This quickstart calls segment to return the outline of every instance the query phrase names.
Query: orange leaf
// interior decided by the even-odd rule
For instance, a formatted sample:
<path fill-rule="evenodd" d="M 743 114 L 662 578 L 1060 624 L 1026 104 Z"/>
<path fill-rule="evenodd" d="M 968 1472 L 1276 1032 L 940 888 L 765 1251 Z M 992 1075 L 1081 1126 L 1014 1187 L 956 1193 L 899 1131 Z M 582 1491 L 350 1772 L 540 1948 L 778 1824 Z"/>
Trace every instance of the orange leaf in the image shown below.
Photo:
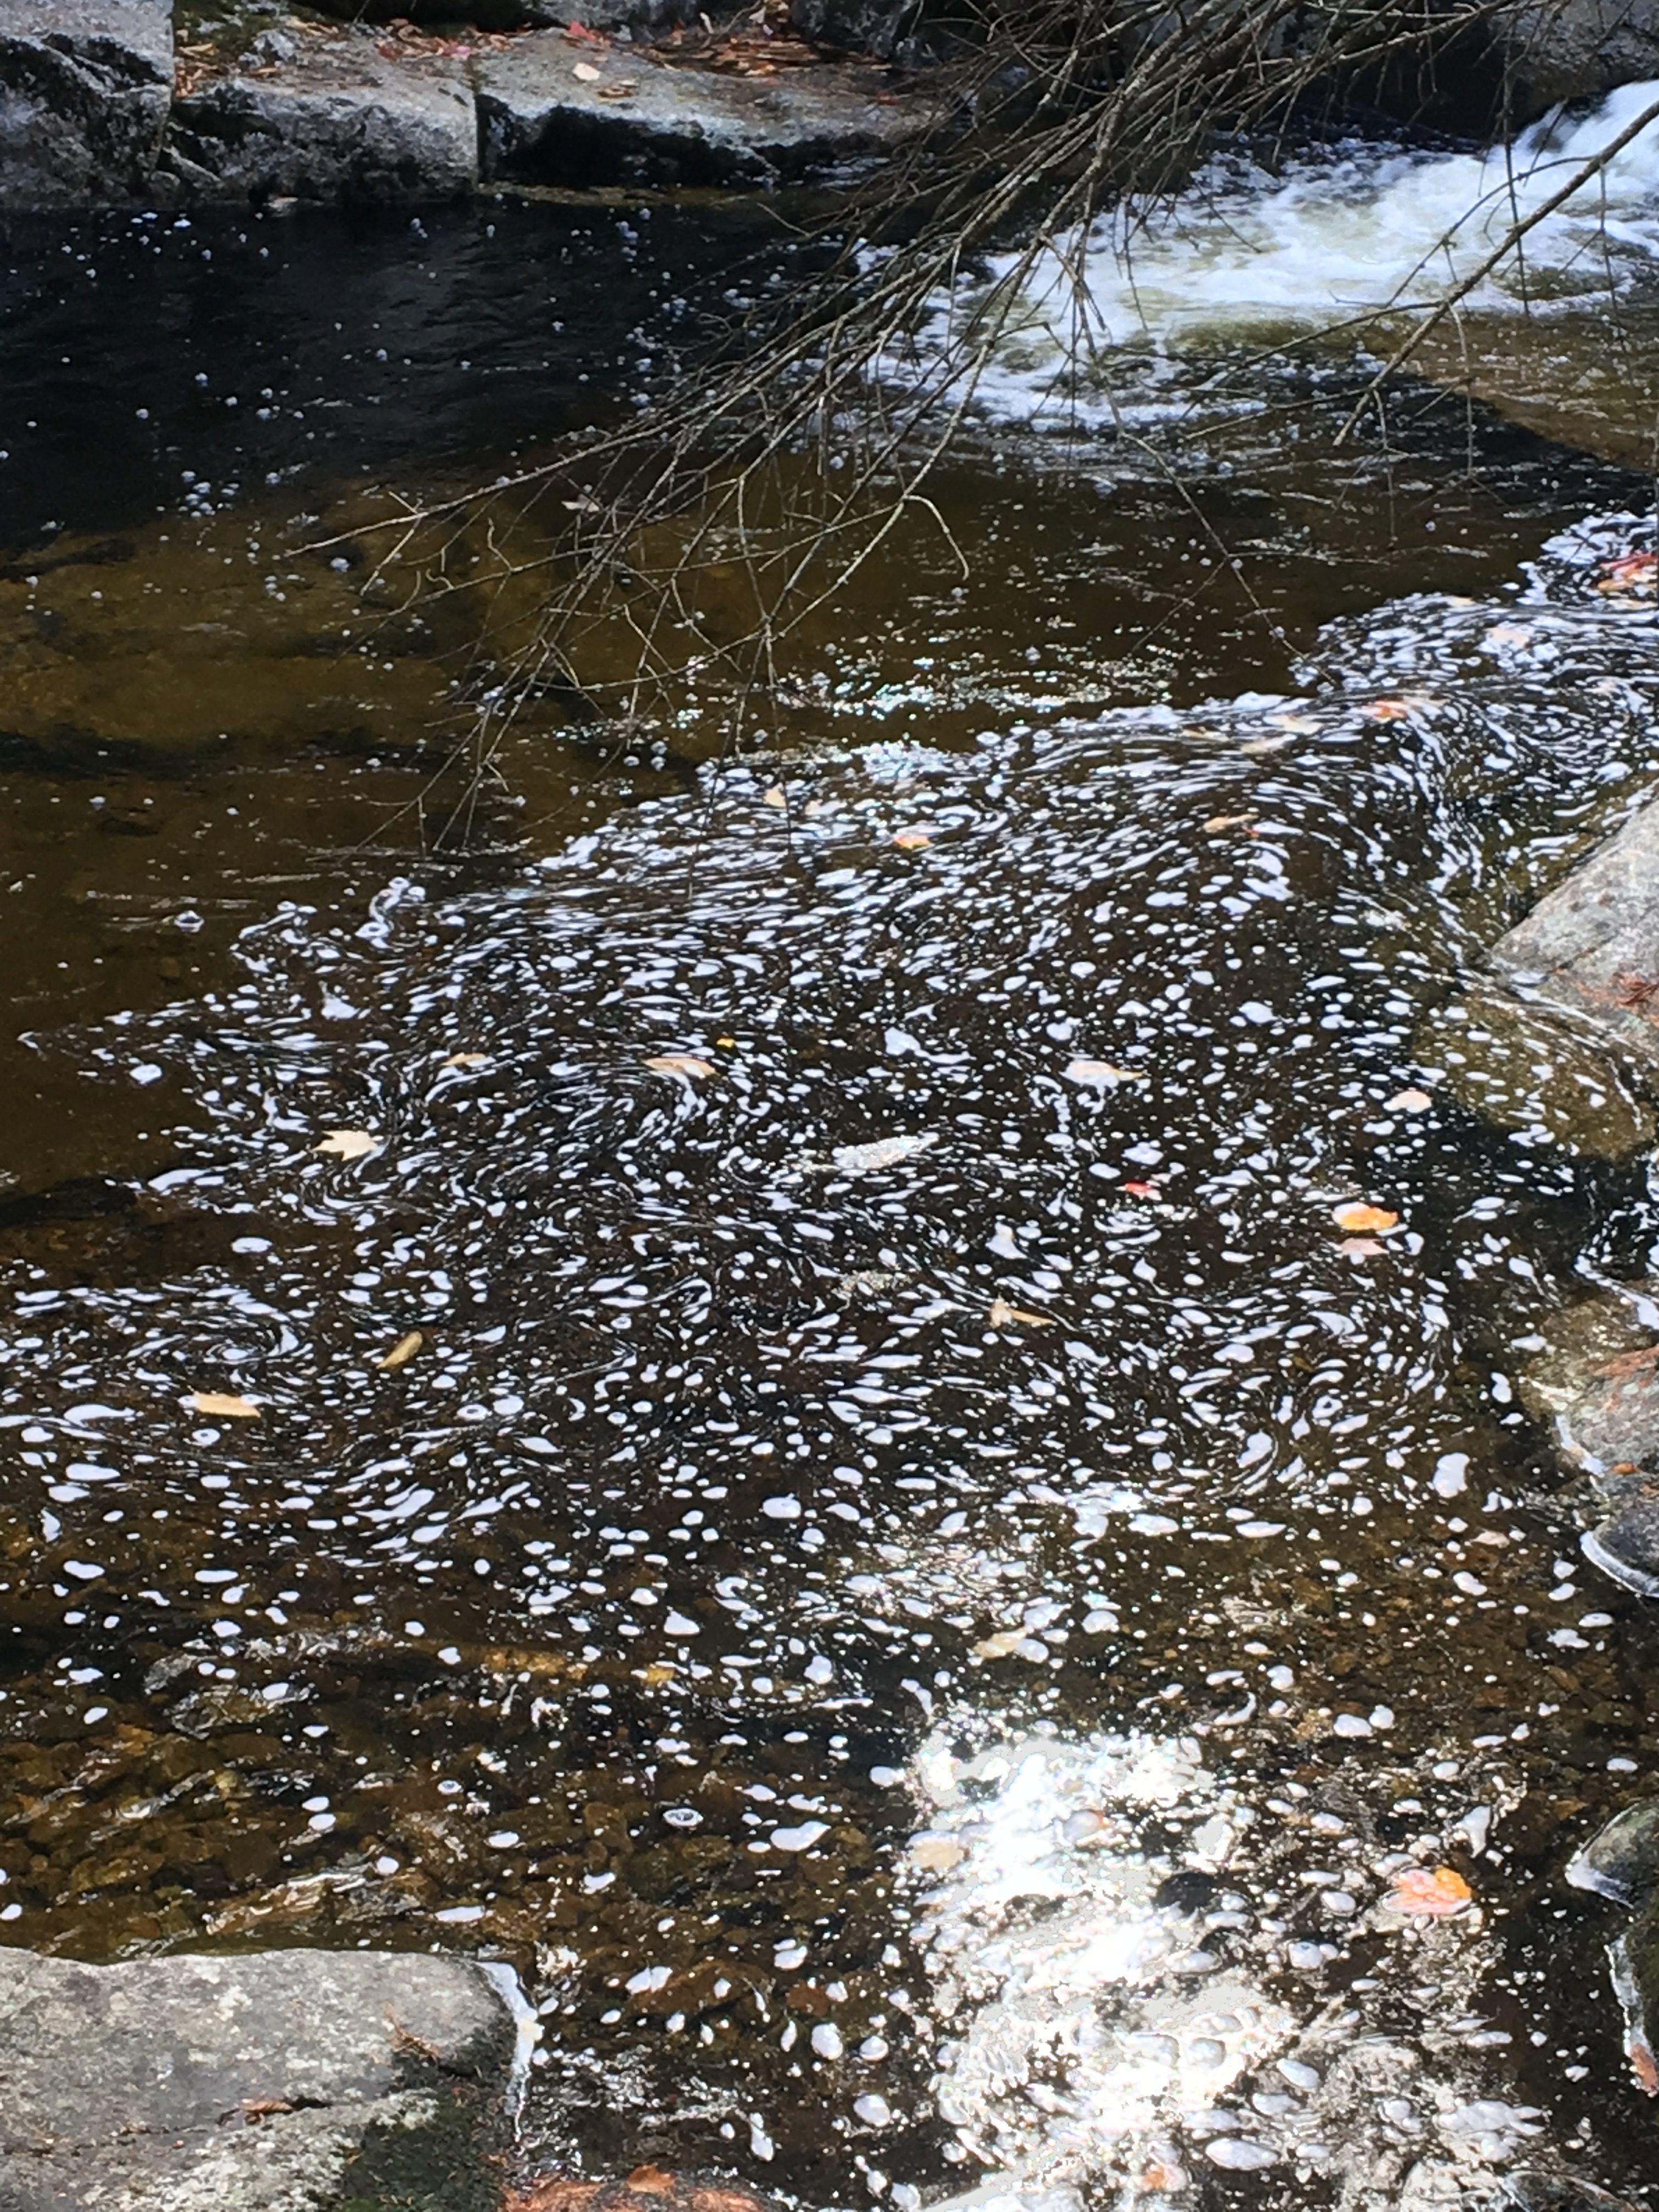
<path fill-rule="evenodd" d="M 1155 1198 L 1159 1194 L 1156 1182 L 1141 1181 L 1125 1181 L 1121 1187 L 1126 1193 L 1139 1197 L 1151 1199 Z"/>
<path fill-rule="evenodd" d="M 1386 698 L 1374 701 L 1360 710 L 1367 718 L 1385 722 L 1395 721 L 1410 718 L 1411 708 L 1404 700 Z"/>
<path fill-rule="evenodd" d="M 1340 1205 L 1333 1209 L 1332 1218 L 1339 1228 L 1356 1235 L 1388 1232 L 1398 1225 L 1400 1217 L 1396 1213 L 1359 1200 Z"/>
<path fill-rule="evenodd" d="M 1419 1867 L 1406 1868 L 1396 1875 L 1394 1888 L 1387 1902 L 1395 1911 L 1414 1917 L 1450 1917 L 1462 1911 L 1472 1901 L 1473 1893 L 1468 1882 L 1452 1868 L 1442 1866 L 1431 1869 Z"/>
<path fill-rule="evenodd" d="M 928 834 L 921 830 L 910 830 L 896 832 L 891 842 L 902 850 L 915 850 L 930 846 L 932 840 Z"/>

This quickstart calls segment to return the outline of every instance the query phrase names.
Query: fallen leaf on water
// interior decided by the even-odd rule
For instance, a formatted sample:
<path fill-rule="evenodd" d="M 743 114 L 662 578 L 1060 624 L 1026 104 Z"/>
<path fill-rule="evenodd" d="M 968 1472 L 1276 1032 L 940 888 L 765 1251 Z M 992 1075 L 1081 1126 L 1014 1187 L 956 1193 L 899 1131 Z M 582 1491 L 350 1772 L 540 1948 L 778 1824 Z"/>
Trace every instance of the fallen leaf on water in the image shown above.
<path fill-rule="evenodd" d="M 775 785 L 763 793 L 760 804 L 774 810 L 786 810 L 787 805 L 787 795 L 782 787 Z"/>
<path fill-rule="evenodd" d="M 893 844 L 901 849 L 912 850 L 922 848 L 930 845 L 932 842 L 931 836 L 924 831 L 914 830 L 907 830 L 896 832 L 892 839 Z"/>
<path fill-rule="evenodd" d="M 1015 1652 L 1019 1645 L 1027 1640 L 1027 1632 L 1023 1626 L 994 1633 L 970 1647 L 972 1655 L 985 1659 L 1006 1657 Z"/>
<path fill-rule="evenodd" d="M 1659 582 L 1659 556 L 1650 552 L 1637 552 L 1617 558 L 1606 564 L 1595 588 L 1602 592 L 1628 592 L 1651 594 Z"/>
<path fill-rule="evenodd" d="M 1387 1901 L 1392 1911 L 1416 1917 L 1450 1917 L 1464 1910 L 1472 1901 L 1473 1893 L 1468 1884 L 1452 1867 L 1442 1866 L 1431 1869 L 1419 1867 L 1405 1868 L 1395 1876 L 1394 1887 Z"/>
<path fill-rule="evenodd" d="M 913 1863 L 923 1870 L 930 1872 L 948 1872 L 967 1857 L 966 1848 L 955 1839 L 947 1837 L 924 1834 L 913 1839 L 908 1850 Z"/>
<path fill-rule="evenodd" d="M 670 1054 L 647 1058 L 642 1064 L 649 1071 L 666 1075 L 680 1075 L 696 1078 L 707 1078 L 715 1072 L 711 1064 L 694 1055 Z"/>
<path fill-rule="evenodd" d="M 1430 1110 L 1433 1102 L 1429 1094 L 1416 1087 L 1408 1087 L 1396 1094 L 1387 1102 L 1387 1111 L 1417 1113 Z"/>
<path fill-rule="evenodd" d="M 1021 1309 L 1009 1304 L 999 1297 L 993 1302 L 988 1310 L 988 1323 L 994 1328 L 1001 1328 L 1012 1325 L 1024 1325 L 1036 1328 L 1045 1328 L 1054 1325 L 1053 1317 L 1035 1311 Z"/>
<path fill-rule="evenodd" d="M 1241 830 L 1251 835 L 1256 834 L 1250 826 L 1257 817 L 1256 810 L 1231 815 L 1215 815 L 1206 819 L 1201 825 L 1206 834 L 1218 835 Z"/>
<path fill-rule="evenodd" d="M 1389 1231 L 1399 1224 L 1398 1214 L 1360 1200 L 1339 1205 L 1332 1210 L 1332 1218 L 1339 1228 L 1357 1234 Z"/>
<path fill-rule="evenodd" d="M 377 1360 L 376 1366 L 382 1370 L 395 1370 L 405 1365 L 422 1348 L 425 1340 L 422 1331 L 416 1329 L 408 1332 L 400 1338 L 389 1351 Z"/>
<path fill-rule="evenodd" d="M 1099 1060 L 1079 1058 L 1070 1062 L 1064 1072 L 1067 1079 L 1084 1085 L 1111 1085 L 1146 1081 L 1146 1071 L 1126 1068 Z"/>
<path fill-rule="evenodd" d="M 572 76 L 581 82 L 592 82 L 599 81 L 601 73 L 599 68 L 591 63 L 579 62 L 573 65 Z"/>
<path fill-rule="evenodd" d="M 871 1172 L 897 1164 L 939 1142 L 936 1133 L 927 1132 L 919 1133 L 898 1135 L 863 1144 L 840 1146 L 830 1154 L 833 1167 L 847 1173 Z"/>
<path fill-rule="evenodd" d="M 1245 756 L 1261 757 L 1273 754 L 1285 748 L 1291 742 L 1288 736 L 1258 737 L 1239 744 L 1238 750 Z"/>
<path fill-rule="evenodd" d="M 1649 2096 L 1659 2095 L 1659 2063 L 1649 2045 L 1638 2036 L 1632 2035 L 1626 2047 L 1636 2083 Z"/>
<path fill-rule="evenodd" d="M 1342 1240 L 1338 1249 L 1343 1255 L 1356 1260 L 1376 1256 L 1383 1253 L 1388 1248 L 1375 1237 L 1348 1237 Z"/>
<path fill-rule="evenodd" d="M 718 1048 L 732 1048 L 735 1047 L 737 1040 L 733 1037 L 729 1036 L 722 1036 L 714 1040 L 715 1044 Z"/>
<path fill-rule="evenodd" d="M 261 1418 L 260 1407 L 240 1395 L 209 1392 L 192 1393 L 189 1402 L 195 1412 L 211 1417 L 234 1419 L 253 1419 Z"/>
<path fill-rule="evenodd" d="M 632 1670 L 635 1679 L 641 1680 L 647 1688 L 662 1687 L 675 1679 L 678 1671 L 674 1665 L 665 1662 L 649 1662 L 642 1668 Z"/>
<path fill-rule="evenodd" d="M 1156 1182 L 1141 1181 L 1125 1181 L 1121 1187 L 1127 1193 L 1142 1198 L 1156 1198 L 1158 1194 L 1158 1188 Z"/>
<path fill-rule="evenodd" d="M 379 1149 L 380 1139 L 370 1132 L 354 1129 L 335 1129 L 328 1132 L 314 1148 L 319 1153 L 333 1156 L 347 1161 L 358 1159 Z"/>
<path fill-rule="evenodd" d="M 1405 700 L 1395 698 L 1382 698 L 1370 702 L 1359 710 L 1366 718 L 1385 722 L 1395 721 L 1409 718 L 1412 709 Z"/>
<path fill-rule="evenodd" d="M 452 1054 L 441 1063 L 443 1068 L 469 1068 L 486 1065 L 490 1055 L 479 1052 L 461 1052 Z"/>
<path fill-rule="evenodd" d="M 1267 715 L 1266 720 L 1275 726 L 1297 734 L 1316 734 L 1322 726 L 1317 718 L 1307 713 L 1293 710 L 1279 710 Z"/>
<path fill-rule="evenodd" d="M 1493 626 L 1481 641 L 1483 648 L 1501 647 L 1523 647 L 1532 641 L 1534 632 L 1529 627 L 1516 624 L 1501 623 Z"/>

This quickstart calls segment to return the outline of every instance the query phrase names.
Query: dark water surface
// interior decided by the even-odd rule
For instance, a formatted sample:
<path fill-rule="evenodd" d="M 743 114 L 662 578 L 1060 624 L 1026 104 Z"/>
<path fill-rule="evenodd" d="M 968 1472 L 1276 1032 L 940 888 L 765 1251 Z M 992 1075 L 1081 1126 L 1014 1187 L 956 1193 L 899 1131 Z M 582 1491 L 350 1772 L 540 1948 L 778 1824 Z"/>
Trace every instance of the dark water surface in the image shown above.
<path fill-rule="evenodd" d="M 179 1943 L 443 1944 L 510 1959 L 544 2019 L 525 2158 L 728 2167 L 811 2204 L 930 2202 L 983 2185 L 1051 2209 L 1131 2198 L 1443 2204 L 1541 2160 L 1640 2192 L 1652 2138 L 1601 1981 L 1602 1907 L 1561 1888 L 1570 1850 L 1651 1775 L 1650 1626 L 1591 1572 L 1516 1384 L 1547 1318 L 1595 1282 L 1651 1268 L 1653 1105 L 1638 1078 L 1490 992 L 1482 951 L 1654 775 L 1652 611 L 1596 592 L 1597 562 L 1633 543 L 1640 483 L 1486 420 L 1402 398 L 1389 446 L 1334 466 L 1325 441 L 1351 389 L 1166 454 L 984 448 L 939 494 L 969 568 L 901 548 L 801 644 L 787 717 L 763 757 L 720 761 L 690 702 L 659 763 L 526 726 L 459 853 L 422 852 L 417 817 L 491 640 L 362 601 L 359 575 L 301 547 L 374 483 L 418 492 L 503 468 L 665 357 L 688 264 L 754 246 L 694 216 L 534 209 L 354 225 L 336 219 L 15 235 L 4 331 L 3 606 L 6 946 L 22 1042 L 6 1049 L 0 1328 L 0 1935 L 92 1958 Z M 1453 1866 L 1475 1905 L 1446 1920 L 1389 1911 L 1401 1869 Z M 1400 1225 L 1354 1237 L 1334 1211 L 1363 1200 Z"/>

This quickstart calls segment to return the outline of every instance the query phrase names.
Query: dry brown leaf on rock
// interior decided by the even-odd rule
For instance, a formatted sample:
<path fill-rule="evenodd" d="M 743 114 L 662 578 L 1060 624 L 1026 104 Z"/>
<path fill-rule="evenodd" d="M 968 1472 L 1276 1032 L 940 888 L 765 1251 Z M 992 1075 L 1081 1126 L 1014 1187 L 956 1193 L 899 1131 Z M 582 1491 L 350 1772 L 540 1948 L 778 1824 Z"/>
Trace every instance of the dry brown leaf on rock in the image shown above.
<path fill-rule="evenodd" d="M 339 1128 L 329 1131 L 315 1147 L 317 1152 L 349 1161 L 359 1159 L 379 1149 L 380 1139 L 372 1133 L 358 1129 Z"/>
<path fill-rule="evenodd" d="M 574 77 L 585 82 L 599 82 L 601 74 L 599 69 L 593 64 L 584 61 L 574 64 L 571 71 Z"/>
<path fill-rule="evenodd" d="M 532 2180 L 505 2197 L 501 2212 L 779 2212 L 775 2203 L 737 2183 L 676 2174 L 647 2165 L 635 2169 L 624 2180 L 604 2180 L 549 2175 Z"/>
<path fill-rule="evenodd" d="M 188 1401 L 194 1411 L 208 1417 L 233 1419 L 256 1419 L 261 1418 L 260 1407 L 240 1395 L 213 1392 L 194 1392 Z"/>

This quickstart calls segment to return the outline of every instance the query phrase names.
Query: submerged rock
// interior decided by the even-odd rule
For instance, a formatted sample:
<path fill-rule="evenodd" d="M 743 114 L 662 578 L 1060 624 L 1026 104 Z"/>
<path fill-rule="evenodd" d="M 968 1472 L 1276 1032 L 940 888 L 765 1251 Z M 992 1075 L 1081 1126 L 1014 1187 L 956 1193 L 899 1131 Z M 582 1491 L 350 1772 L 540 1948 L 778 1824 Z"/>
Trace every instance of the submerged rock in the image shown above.
<path fill-rule="evenodd" d="M 1659 1312 L 1647 1286 L 1638 1285 L 1626 1293 L 1607 1292 L 1571 1308 L 1548 1325 L 1547 1348 L 1519 1380 L 1522 1404 L 1549 1431 L 1558 1455 L 1569 1471 L 1589 1477 L 1573 1501 L 1585 1530 L 1580 1547 L 1589 1561 L 1613 1579 L 1644 1596 L 1659 1596 Z"/>
<path fill-rule="evenodd" d="M 1573 1887 L 1599 1893 L 1632 1908 L 1643 1907 L 1659 1889 L 1659 1798 L 1631 1806 L 1611 1819 L 1574 1856 L 1566 1869 L 1566 1879 Z"/>
<path fill-rule="evenodd" d="M 173 48 L 170 0 L 0 0 L 0 207 L 39 208 L 132 198 L 143 191 L 160 152 L 172 90 Z"/>
<path fill-rule="evenodd" d="M 12 2212 L 185 2212 L 210 2205 L 218 2212 L 328 2212 L 349 2201 L 356 2212 L 416 2201 L 440 2212 L 487 2212 L 496 2199 L 489 2125 L 510 2080 L 518 2034 L 512 2010 L 482 1969 L 462 1959 L 373 1953 L 281 1952 L 242 1958 L 173 1956 L 95 1968 L 21 1951 L 0 1951 L 0 2203 Z"/>
<path fill-rule="evenodd" d="M 1534 2170 L 1523 2170 L 1503 2177 L 1503 2196 L 1521 2212 L 1632 2212 L 1626 2202 L 1598 2185 L 1575 2176 L 1553 2174 Z"/>

